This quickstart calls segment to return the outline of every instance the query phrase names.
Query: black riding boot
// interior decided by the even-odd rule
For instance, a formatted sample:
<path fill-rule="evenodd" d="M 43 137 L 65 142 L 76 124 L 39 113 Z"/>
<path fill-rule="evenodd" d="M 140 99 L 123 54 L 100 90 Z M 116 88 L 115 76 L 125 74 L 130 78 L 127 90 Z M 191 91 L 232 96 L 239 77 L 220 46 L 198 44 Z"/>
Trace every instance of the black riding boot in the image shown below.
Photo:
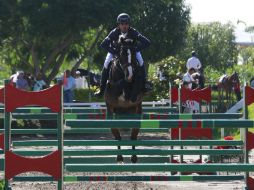
<path fill-rule="evenodd" d="M 145 72 L 145 67 L 143 64 L 140 68 L 140 71 L 142 75 L 144 84 L 143 85 L 143 92 L 146 93 L 152 91 L 152 86 L 151 82 L 147 81 L 146 70 Z"/>
<path fill-rule="evenodd" d="M 94 95 L 94 96 L 99 97 L 103 96 L 105 91 L 106 85 L 108 79 L 109 73 L 109 69 L 107 69 L 103 67 L 101 79 L 100 86 L 100 91 L 96 92 Z"/>
<path fill-rule="evenodd" d="M 131 98 L 129 99 L 133 102 L 135 102 L 137 99 L 138 94 L 143 91 L 144 85 L 143 70 L 142 71 L 141 67 L 138 67 L 135 74 L 134 75 L 134 81 L 130 96 Z"/>

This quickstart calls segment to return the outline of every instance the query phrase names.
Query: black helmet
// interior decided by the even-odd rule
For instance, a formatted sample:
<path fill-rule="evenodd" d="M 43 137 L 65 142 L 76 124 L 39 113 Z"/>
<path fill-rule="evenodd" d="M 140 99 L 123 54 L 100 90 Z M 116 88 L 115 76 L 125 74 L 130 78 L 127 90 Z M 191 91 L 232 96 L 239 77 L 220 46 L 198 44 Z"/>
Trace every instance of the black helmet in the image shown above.
<path fill-rule="evenodd" d="M 130 23 L 130 16 L 126 13 L 122 13 L 118 15 L 117 19 L 117 23 Z"/>
<path fill-rule="evenodd" d="M 194 51 L 192 51 L 191 54 L 192 56 L 196 56 L 196 52 Z"/>

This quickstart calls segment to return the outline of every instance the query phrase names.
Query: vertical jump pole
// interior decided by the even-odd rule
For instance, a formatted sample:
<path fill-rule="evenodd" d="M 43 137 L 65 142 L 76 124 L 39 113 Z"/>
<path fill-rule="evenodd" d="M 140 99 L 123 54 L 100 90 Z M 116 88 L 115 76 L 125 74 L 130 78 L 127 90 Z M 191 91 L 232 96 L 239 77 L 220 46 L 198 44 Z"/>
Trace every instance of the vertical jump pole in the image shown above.
<path fill-rule="evenodd" d="M 181 86 L 179 83 L 178 95 L 179 109 L 179 114 L 181 114 L 183 112 L 182 107 L 181 92 Z M 178 125 L 178 132 L 179 136 L 178 138 L 181 142 L 182 136 L 182 129 L 181 127 L 180 129 Z M 183 157 L 184 159 L 183 155 L 180 155 L 180 164 L 184 163 L 183 162 Z M 181 151 L 183 148 L 183 146 L 180 146 Z M 180 172 L 180 175 L 182 175 L 182 172 Z"/>
<path fill-rule="evenodd" d="M 241 129 L 243 132 L 241 136 L 241 137 L 244 141 L 244 163 L 249 163 L 249 151 L 247 149 L 247 144 L 248 128 Z M 243 97 L 244 97 L 243 108 L 243 113 L 244 119 L 248 119 L 248 107 L 246 103 L 246 82 L 244 82 Z M 249 189 L 248 184 L 249 172 L 246 171 L 245 174 L 245 180 L 246 188 Z"/>
<path fill-rule="evenodd" d="M 6 154 L 10 149 L 11 135 L 11 114 L 10 112 L 6 112 L 5 106 L 6 94 L 6 86 L 9 82 L 9 80 L 5 80 L 4 82 L 5 86 L 4 91 L 4 158 Z M 7 190 L 11 190 L 11 187 L 9 186 L 9 182 L 7 178 L 5 177 L 5 182 L 4 189 Z M 6 169 L 4 168 L 5 174 L 6 177 Z M 6 162 L 6 159 L 4 159 L 4 163 Z M 6 164 L 3 165 L 6 167 Z"/>
<path fill-rule="evenodd" d="M 60 152 L 61 162 L 61 176 L 59 180 L 58 181 L 58 190 L 62 190 L 63 188 L 63 172 L 64 166 L 63 168 L 64 163 L 63 146 L 63 87 L 61 84 L 60 92 L 61 90 L 60 97 L 61 101 L 60 106 L 60 110 L 58 114 L 57 115 L 57 131 L 58 147 L 58 151 Z"/>

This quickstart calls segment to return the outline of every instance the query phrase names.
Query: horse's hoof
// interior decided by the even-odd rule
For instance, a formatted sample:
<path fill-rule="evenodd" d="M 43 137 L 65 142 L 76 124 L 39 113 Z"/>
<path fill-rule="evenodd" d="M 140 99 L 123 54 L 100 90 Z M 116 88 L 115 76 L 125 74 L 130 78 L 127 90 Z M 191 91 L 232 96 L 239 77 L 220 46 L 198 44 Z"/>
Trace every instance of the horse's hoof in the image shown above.
<path fill-rule="evenodd" d="M 123 156 L 122 155 L 118 155 L 117 158 L 117 162 L 123 162 Z"/>
<path fill-rule="evenodd" d="M 131 158 L 131 162 L 133 163 L 137 163 L 138 157 L 137 159 L 137 155 L 132 155 Z"/>

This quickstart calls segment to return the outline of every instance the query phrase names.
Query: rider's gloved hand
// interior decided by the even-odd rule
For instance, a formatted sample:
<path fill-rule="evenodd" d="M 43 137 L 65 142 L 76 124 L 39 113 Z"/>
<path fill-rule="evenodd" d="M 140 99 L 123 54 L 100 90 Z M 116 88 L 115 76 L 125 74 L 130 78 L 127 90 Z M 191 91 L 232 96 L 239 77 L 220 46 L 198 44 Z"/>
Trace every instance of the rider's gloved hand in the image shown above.
<path fill-rule="evenodd" d="M 119 55 L 120 50 L 116 48 L 113 48 L 111 53 L 114 55 Z"/>

